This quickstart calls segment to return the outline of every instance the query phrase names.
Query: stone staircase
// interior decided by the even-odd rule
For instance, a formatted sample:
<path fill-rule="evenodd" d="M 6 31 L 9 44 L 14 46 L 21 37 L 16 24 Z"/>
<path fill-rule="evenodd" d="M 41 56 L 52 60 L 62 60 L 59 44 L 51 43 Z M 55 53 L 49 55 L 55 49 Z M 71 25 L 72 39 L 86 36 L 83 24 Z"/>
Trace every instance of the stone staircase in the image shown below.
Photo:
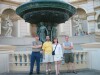
<path fill-rule="evenodd" d="M 74 46 L 74 49 L 77 50 L 82 50 L 81 44 L 90 43 L 95 42 L 96 41 L 95 36 L 94 34 L 90 35 L 80 36 L 74 36 L 69 38 L 70 41 L 73 42 Z M 58 38 L 60 43 L 63 43 L 65 39 L 64 36 L 59 36 Z"/>
<path fill-rule="evenodd" d="M 32 49 L 28 47 L 32 45 L 32 41 L 34 41 L 34 38 L 30 37 L 0 37 L 0 45 L 12 45 L 17 46 L 16 49 L 17 50 L 26 50 L 26 49 L 30 50 Z M 74 45 L 74 49 L 77 50 L 82 50 L 81 44 L 89 43 L 96 42 L 94 41 L 99 41 L 99 38 L 98 40 L 96 39 L 95 40 L 95 35 L 87 35 L 85 36 L 76 36 L 70 37 L 70 41 L 73 42 Z M 59 36 L 58 38 L 60 43 L 62 44 L 64 41 L 65 40 L 64 36 Z M 96 36 L 97 39 L 99 37 Z"/>
<path fill-rule="evenodd" d="M 0 45 L 11 45 L 16 46 L 16 50 L 20 51 L 25 50 L 31 50 L 32 48 L 31 49 L 32 43 L 33 40 L 34 42 L 34 38 L 30 37 L 0 37 Z"/>

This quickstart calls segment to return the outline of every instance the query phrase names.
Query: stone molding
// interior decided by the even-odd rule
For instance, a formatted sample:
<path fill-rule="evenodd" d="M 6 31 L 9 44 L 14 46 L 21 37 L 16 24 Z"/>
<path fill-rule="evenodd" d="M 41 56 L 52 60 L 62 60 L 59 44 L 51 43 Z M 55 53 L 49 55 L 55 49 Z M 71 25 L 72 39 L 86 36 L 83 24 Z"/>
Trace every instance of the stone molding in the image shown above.
<path fill-rule="evenodd" d="M 83 2 L 88 1 L 86 0 L 77 0 L 70 2 L 71 3 Z"/>
<path fill-rule="evenodd" d="M 100 9 L 100 6 L 95 6 L 94 9 Z"/>
<path fill-rule="evenodd" d="M 0 0 L 0 3 L 4 3 L 5 4 L 18 6 L 23 3 L 19 2 L 18 2 L 6 0 Z"/>
<path fill-rule="evenodd" d="M 92 13 L 87 13 L 87 16 L 92 16 L 96 15 L 96 12 L 90 12 Z"/>
<path fill-rule="evenodd" d="M 93 42 L 95 43 L 90 43 L 82 44 L 81 46 L 84 48 L 100 48 L 100 42 Z"/>
<path fill-rule="evenodd" d="M 17 48 L 15 46 L 9 45 L 0 45 L 0 51 L 13 51 Z"/>

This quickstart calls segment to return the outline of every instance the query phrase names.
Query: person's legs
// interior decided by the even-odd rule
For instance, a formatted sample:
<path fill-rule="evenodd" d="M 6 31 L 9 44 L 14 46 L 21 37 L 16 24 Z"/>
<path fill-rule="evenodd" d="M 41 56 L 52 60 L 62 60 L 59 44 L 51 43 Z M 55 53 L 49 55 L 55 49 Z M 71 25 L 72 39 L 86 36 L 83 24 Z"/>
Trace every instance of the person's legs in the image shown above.
<path fill-rule="evenodd" d="M 53 56 L 51 54 L 48 56 L 49 66 L 49 71 L 51 74 L 51 68 L 52 64 L 51 64 L 53 61 Z"/>
<path fill-rule="evenodd" d="M 51 71 L 51 62 L 48 63 L 49 69 L 48 69 L 50 73 Z"/>
<path fill-rule="evenodd" d="M 60 69 L 61 61 L 58 61 L 58 74 L 60 74 Z"/>
<path fill-rule="evenodd" d="M 48 73 L 49 66 L 48 59 L 48 54 L 45 54 L 44 58 L 45 56 L 44 60 L 46 64 L 46 73 Z"/>
<path fill-rule="evenodd" d="M 70 62 L 69 53 L 65 53 L 65 62 L 67 65 L 67 72 L 71 71 L 70 70 L 70 64 L 69 60 Z"/>
<path fill-rule="evenodd" d="M 46 74 L 48 74 L 49 67 L 49 63 L 47 61 L 46 66 Z"/>
<path fill-rule="evenodd" d="M 33 51 L 31 55 L 30 66 L 30 74 L 34 73 L 33 72 L 34 65 L 35 59 L 35 53 Z"/>
<path fill-rule="evenodd" d="M 71 53 L 70 56 L 71 67 L 71 71 L 74 73 L 76 73 L 75 69 L 76 70 L 75 68 L 74 57 L 73 53 Z"/>
<path fill-rule="evenodd" d="M 58 69 L 57 65 L 57 61 L 55 61 L 55 65 L 56 75 L 58 75 L 58 70 L 57 67 Z"/>
<path fill-rule="evenodd" d="M 40 73 L 40 53 L 39 51 L 36 55 L 36 61 L 37 67 L 36 72 L 39 73 Z"/>

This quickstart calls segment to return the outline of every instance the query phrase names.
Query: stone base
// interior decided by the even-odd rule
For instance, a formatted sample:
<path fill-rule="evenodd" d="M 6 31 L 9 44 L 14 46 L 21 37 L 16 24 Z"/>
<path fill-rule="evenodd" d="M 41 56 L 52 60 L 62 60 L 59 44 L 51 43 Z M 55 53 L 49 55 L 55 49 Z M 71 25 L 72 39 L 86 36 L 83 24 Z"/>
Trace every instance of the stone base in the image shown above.
<path fill-rule="evenodd" d="M 34 38 L 32 37 L 0 37 L 0 44 L 3 45 L 31 45 L 32 43 L 33 40 L 34 42 Z"/>
<path fill-rule="evenodd" d="M 7 45 L 0 45 L 0 51 L 12 51 L 16 49 L 16 47 L 15 46 Z"/>

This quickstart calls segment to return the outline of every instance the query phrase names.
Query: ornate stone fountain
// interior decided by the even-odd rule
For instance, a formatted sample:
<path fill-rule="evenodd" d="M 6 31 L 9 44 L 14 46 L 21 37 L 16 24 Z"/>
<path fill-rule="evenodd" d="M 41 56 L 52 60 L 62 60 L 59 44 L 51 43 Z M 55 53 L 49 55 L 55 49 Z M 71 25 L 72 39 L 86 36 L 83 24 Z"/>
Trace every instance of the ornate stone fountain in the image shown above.
<path fill-rule="evenodd" d="M 27 22 L 31 23 L 32 24 L 36 24 L 37 26 L 37 33 L 40 37 L 41 35 L 40 39 L 43 43 L 45 40 L 45 36 L 48 35 L 51 37 L 51 41 L 55 36 L 56 38 L 56 26 L 61 23 L 64 23 L 66 21 L 75 14 L 76 10 L 73 6 L 63 1 L 59 0 L 32 0 L 29 2 L 21 5 L 16 9 L 16 13 Z"/>

